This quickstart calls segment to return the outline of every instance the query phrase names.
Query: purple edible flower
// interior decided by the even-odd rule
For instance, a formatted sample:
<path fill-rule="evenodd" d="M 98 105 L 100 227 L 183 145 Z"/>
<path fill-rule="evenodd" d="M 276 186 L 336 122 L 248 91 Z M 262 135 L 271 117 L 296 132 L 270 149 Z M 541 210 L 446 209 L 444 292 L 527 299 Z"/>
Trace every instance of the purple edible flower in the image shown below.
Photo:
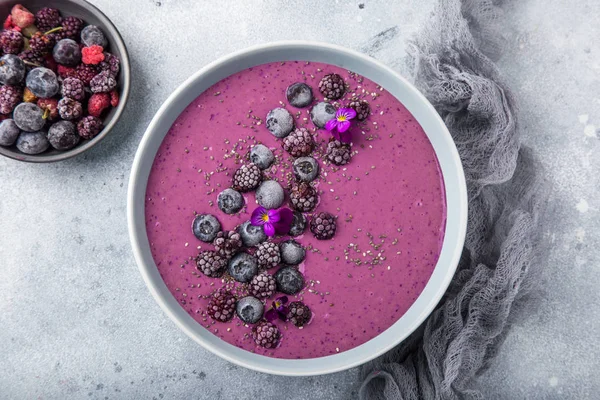
<path fill-rule="evenodd" d="M 272 304 L 272 308 L 267 311 L 264 317 L 270 322 L 280 319 L 286 321 L 288 313 L 288 307 L 284 304 L 287 304 L 288 300 L 287 296 L 281 296 L 276 299 Z"/>
<path fill-rule="evenodd" d="M 327 122 L 325 126 L 326 130 L 330 131 L 335 138 L 340 141 L 346 143 L 350 142 L 350 134 L 347 132 L 351 125 L 350 120 L 356 117 L 357 114 L 355 110 L 351 108 L 341 108 L 337 110 L 335 117 Z"/>
<path fill-rule="evenodd" d="M 253 212 L 251 216 L 251 224 L 255 226 L 263 226 L 264 233 L 268 236 L 273 236 L 277 233 L 282 234 L 288 233 L 291 227 L 293 220 L 293 212 L 287 208 L 275 209 L 268 210 L 263 207 L 258 207 Z"/>

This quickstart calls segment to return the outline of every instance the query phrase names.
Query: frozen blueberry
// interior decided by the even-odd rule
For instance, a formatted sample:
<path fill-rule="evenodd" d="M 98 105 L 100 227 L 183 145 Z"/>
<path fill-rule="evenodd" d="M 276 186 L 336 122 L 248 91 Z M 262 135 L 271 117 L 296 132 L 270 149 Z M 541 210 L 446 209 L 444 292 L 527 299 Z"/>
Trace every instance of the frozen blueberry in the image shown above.
<path fill-rule="evenodd" d="M 34 95 L 40 98 L 50 98 L 57 94 L 59 90 L 59 83 L 56 74 L 50 69 L 42 67 L 32 69 L 27 75 L 26 80 L 26 85 Z"/>
<path fill-rule="evenodd" d="M 75 124 L 69 121 L 58 121 L 49 128 L 48 135 L 48 139 L 52 147 L 58 150 L 67 150 L 73 148 L 79 143 L 80 137 L 77 131 Z"/>
<path fill-rule="evenodd" d="M 16 124 L 21 130 L 29 132 L 35 132 L 41 130 L 46 121 L 43 117 L 44 113 L 42 109 L 33 103 L 24 102 L 16 106 L 13 112 L 13 118 Z"/>
<path fill-rule="evenodd" d="M 237 254 L 231 258 L 228 264 L 228 272 L 236 281 L 244 283 L 251 281 L 254 276 L 258 274 L 258 263 L 256 257 L 248 253 L 243 252 Z"/>
<path fill-rule="evenodd" d="M 47 150 L 50 145 L 47 136 L 46 132 L 42 131 L 38 131 L 36 132 L 23 132 L 18 138 L 16 142 L 16 147 L 22 152 L 26 154 L 39 154 Z"/>
<path fill-rule="evenodd" d="M 16 85 L 22 82 L 25 76 L 26 70 L 25 64 L 23 62 L 18 56 L 12 54 L 8 54 L 0 57 L 0 83 L 8 85 Z"/>
<path fill-rule="evenodd" d="M 53 57 L 57 63 L 67 66 L 75 66 L 80 63 L 81 59 L 81 51 L 79 45 L 74 40 L 70 39 L 62 39 L 56 43 L 53 49 Z"/>
<path fill-rule="evenodd" d="M 263 230 L 262 226 L 255 226 L 250 223 L 250 220 L 240 225 L 237 230 L 241 237 L 243 245 L 247 247 L 253 247 L 265 241 L 267 237 Z"/>
<path fill-rule="evenodd" d="M 241 193 L 233 189 L 229 188 L 221 192 L 218 196 L 217 200 L 218 206 L 220 210 L 227 214 L 235 214 L 243 208 L 244 204 L 244 199 Z"/>
<path fill-rule="evenodd" d="M 251 162 L 258 166 L 262 170 L 269 168 L 274 161 L 275 158 L 273 152 L 269 148 L 262 144 L 258 144 L 253 146 L 250 152 L 250 158 Z"/>
<path fill-rule="evenodd" d="M 240 299 L 237 303 L 236 308 L 236 312 L 239 318 L 245 323 L 249 324 L 253 324 L 257 322 L 262 318 L 264 311 L 264 306 L 262 302 L 255 297 L 251 296 L 247 296 Z"/>
<path fill-rule="evenodd" d="M 312 90 L 310 86 L 306 84 L 301 82 L 297 82 L 289 86 L 286 91 L 286 96 L 289 103 L 293 106 L 297 108 L 302 108 L 307 106 L 311 104 L 313 100 L 313 94 Z"/>
<path fill-rule="evenodd" d="M 21 131 L 16 124 L 13 119 L 4 119 L 0 124 L 0 145 L 5 146 L 10 146 L 14 144 Z"/>
<path fill-rule="evenodd" d="M 302 275 L 296 268 L 291 266 L 287 266 L 280 269 L 276 272 L 274 276 L 276 280 L 277 286 L 277 290 L 285 294 L 292 295 L 296 294 L 303 288 L 304 284 L 304 279 Z"/>
<path fill-rule="evenodd" d="M 212 215 L 208 214 L 200 214 L 195 217 L 192 226 L 192 230 L 194 235 L 200 240 L 208 243 L 213 241 L 217 235 L 221 230 L 221 225 L 217 218 Z"/>
<path fill-rule="evenodd" d="M 283 108 L 275 108 L 268 113 L 266 117 L 266 127 L 275 137 L 279 138 L 283 138 L 289 135 L 289 133 L 293 130 L 294 126 L 294 121 L 292 115 L 288 111 Z"/>
<path fill-rule="evenodd" d="M 256 192 L 256 199 L 259 205 L 267 209 L 274 209 L 278 208 L 282 205 L 285 198 L 285 194 L 283 189 L 281 185 L 276 181 L 272 180 L 262 181 Z"/>
<path fill-rule="evenodd" d="M 298 180 L 305 182 L 310 182 L 316 179 L 319 173 L 319 165 L 317 161 L 312 157 L 301 157 L 296 159 L 293 163 L 293 170 L 295 175 Z"/>
<path fill-rule="evenodd" d="M 314 124 L 319 128 L 324 128 L 327 122 L 335 117 L 336 111 L 335 107 L 329 103 L 325 102 L 319 102 L 311 109 L 310 114 L 311 119 Z"/>
<path fill-rule="evenodd" d="M 97 26 L 93 25 L 87 25 L 81 32 L 81 42 L 87 46 L 91 46 L 96 45 L 106 48 L 108 43 L 105 36 L 101 30 Z"/>
<path fill-rule="evenodd" d="M 304 260 L 306 254 L 305 250 L 299 243 L 292 239 L 279 243 L 279 247 L 281 255 L 281 260 L 286 264 L 292 265 L 296 265 L 300 263 Z"/>
<path fill-rule="evenodd" d="M 293 211 L 293 218 L 291 226 L 289 233 L 290 236 L 297 236 L 301 235 L 305 231 L 307 224 L 307 219 L 304 214 L 298 211 Z"/>

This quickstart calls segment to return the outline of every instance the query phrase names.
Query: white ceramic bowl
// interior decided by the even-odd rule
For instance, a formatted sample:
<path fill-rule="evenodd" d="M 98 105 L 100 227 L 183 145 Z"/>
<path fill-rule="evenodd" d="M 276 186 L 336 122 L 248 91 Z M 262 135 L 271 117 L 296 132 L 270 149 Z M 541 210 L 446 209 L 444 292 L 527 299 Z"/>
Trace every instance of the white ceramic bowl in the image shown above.
<path fill-rule="evenodd" d="M 293 41 L 262 45 L 239 51 L 214 62 L 201 69 L 176 89 L 158 111 L 148 127 L 136 154 L 130 177 L 128 195 L 128 216 L 129 232 L 134 254 L 141 273 L 151 293 L 169 317 L 188 335 L 207 349 L 227 360 L 244 367 L 273 374 L 304 376 L 330 373 L 350 368 L 366 362 L 393 348 L 417 328 L 433 310 L 445 292 L 454 274 L 461 253 L 465 235 L 467 218 L 467 201 L 466 186 L 462 166 L 456 148 L 448 131 L 433 107 L 410 83 L 389 68 L 369 57 L 357 52 L 329 44 Z M 447 218 L 444 242 L 438 262 L 425 288 L 409 310 L 393 325 L 375 338 L 353 349 L 334 355 L 311 359 L 293 360 L 272 358 L 245 351 L 218 338 L 194 320 L 178 303 L 169 291 L 162 279 L 152 257 L 145 227 L 145 195 L 147 182 L 153 161 L 164 137 L 180 113 L 198 96 L 205 90 L 222 79 L 247 68 L 266 63 L 289 60 L 298 60 L 328 63 L 351 70 L 379 84 L 401 101 L 422 126 L 433 146 L 440 164 L 445 184 L 447 207 Z"/>

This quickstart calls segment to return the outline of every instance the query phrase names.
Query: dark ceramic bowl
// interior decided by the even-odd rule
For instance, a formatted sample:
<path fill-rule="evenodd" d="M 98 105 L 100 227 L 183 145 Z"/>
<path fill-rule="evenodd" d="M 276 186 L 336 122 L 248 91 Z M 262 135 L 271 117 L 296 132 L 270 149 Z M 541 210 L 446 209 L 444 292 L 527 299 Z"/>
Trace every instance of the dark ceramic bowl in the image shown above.
<path fill-rule="evenodd" d="M 14 146 L 8 147 L 0 146 L 0 154 L 20 161 L 42 163 L 60 161 L 81 154 L 98 143 L 107 136 L 118 120 L 126 105 L 130 89 L 130 65 L 126 46 L 118 30 L 106 16 L 96 7 L 84 0 L 34 0 L 10 1 L 0 0 L 0 17 L 3 22 L 15 4 L 21 4 L 35 14 L 35 12 L 44 7 L 58 8 L 63 16 L 76 16 L 84 20 L 86 24 L 97 25 L 104 33 L 109 43 L 108 51 L 119 57 L 121 62 L 118 80 L 118 89 L 120 93 L 120 101 L 118 106 L 112 109 L 103 119 L 104 128 L 96 137 L 90 140 L 82 140 L 75 148 L 65 151 L 59 151 L 51 148 L 45 152 L 37 155 L 28 155 L 21 152 Z"/>

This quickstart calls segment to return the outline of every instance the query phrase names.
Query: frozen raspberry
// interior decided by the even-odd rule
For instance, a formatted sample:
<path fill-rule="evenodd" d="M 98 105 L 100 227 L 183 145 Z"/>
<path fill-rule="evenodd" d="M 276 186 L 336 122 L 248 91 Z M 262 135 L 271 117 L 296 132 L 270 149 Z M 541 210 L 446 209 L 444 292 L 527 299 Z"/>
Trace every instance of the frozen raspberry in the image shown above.
<path fill-rule="evenodd" d="M 336 229 L 336 217 L 329 213 L 325 212 L 320 212 L 312 216 L 310 223 L 310 229 L 314 236 L 319 240 L 326 240 L 330 239 L 335 235 Z"/>
<path fill-rule="evenodd" d="M 232 256 L 242 248 L 242 242 L 241 237 L 238 232 L 232 231 L 220 231 L 217 235 L 213 242 L 216 251 L 222 256 L 228 258 Z"/>
<path fill-rule="evenodd" d="M 85 95 L 84 86 L 83 82 L 77 78 L 70 77 L 63 80 L 62 87 L 62 96 L 71 98 L 78 101 L 81 101 L 85 99 Z"/>
<path fill-rule="evenodd" d="M 347 164 L 350 161 L 352 154 L 351 146 L 349 144 L 343 143 L 337 140 L 331 139 L 327 146 L 326 155 L 327 159 L 334 164 L 339 166 Z"/>
<path fill-rule="evenodd" d="M 261 321 L 253 327 L 252 334 L 256 344 L 262 347 L 267 348 L 274 348 L 278 345 L 281 335 L 281 334 L 277 326 L 270 322 L 266 321 Z"/>
<path fill-rule="evenodd" d="M 250 283 L 249 289 L 251 294 L 256 297 L 260 299 L 264 299 L 270 297 L 275 293 L 276 289 L 276 280 L 272 275 L 267 272 L 263 272 L 255 276 Z"/>
<path fill-rule="evenodd" d="M 216 321 L 223 322 L 229 321 L 235 313 L 236 303 L 236 298 L 231 292 L 222 288 L 213 293 L 209 301 L 207 309 L 207 314 Z"/>
<path fill-rule="evenodd" d="M 308 323 L 312 317 L 312 313 L 309 307 L 301 302 L 297 301 L 289 304 L 288 309 L 287 320 L 297 327 L 302 327 Z"/>
<path fill-rule="evenodd" d="M 311 153 L 314 147 L 315 142 L 313 137 L 311 133 L 305 128 L 298 128 L 293 132 L 283 139 L 282 145 L 285 151 L 294 157 L 300 157 L 305 156 Z"/>
<path fill-rule="evenodd" d="M 18 57 L 22 59 L 25 64 L 31 66 L 42 66 L 44 62 L 44 58 L 43 55 L 30 49 L 27 49 L 18 54 Z"/>
<path fill-rule="evenodd" d="M 110 103 L 112 107 L 117 107 L 119 103 L 120 99 L 120 97 L 118 91 L 114 90 L 110 92 Z"/>
<path fill-rule="evenodd" d="M 78 40 L 80 33 L 83 28 L 84 22 L 80 19 L 76 17 L 72 16 L 67 16 L 69 17 L 64 18 L 62 22 L 62 27 L 63 29 L 57 32 L 57 39 L 59 40 L 67 38 L 74 40 Z"/>
<path fill-rule="evenodd" d="M 55 35 L 45 35 L 40 32 L 36 32 L 29 40 L 29 45 L 30 49 L 45 56 L 46 55 L 51 52 L 55 44 Z"/>
<path fill-rule="evenodd" d="M 22 95 L 22 91 L 18 87 L 14 86 L 5 85 L 0 87 L 0 113 L 5 114 L 10 114 L 13 110 L 21 101 Z"/>
<path fill-rule="evenodd" d="M 77 130 L 80 136 L 84 139 L 91 139 L 95 137 L 102 130 L 103 126 L 102 122 L 100 119 L 93 116 L 86 116 L 80 120 L 77 124 Z"/>
<path fill-rule="evenodd" d="M 17 26 L 13 23 L 12 16 L 9 14 L 5 20 L 3 24 L 3 28 L 6 30 L 15 30 L 19 32 L 21 31 L 21 28 Z"/>
<path fill-rule="evenodd" d="M 348 106 L 356 111 L 358 120 L 361 121 L 365 120 L 370 114 L 370 106 L 367 100 L 356 98 L 358 97 L 353 97 L 350 102 Z"/>
<path fill-rule="evenodd" d="M 108 109 L 110 107 L 111 103 L 110 95 L 107 93 L 94 93 L 90 98 L 88 102 L 88 113 L 93 116 L 100 117 L 104 110 Z"/>
<path fill-rule="evenodd" d="M 118 57 L 108 52 L 104 52 L 104 60 L 99 63 L 99 66 L 102 71 L 109 71 L 115 78 L 118 74 L 120 69 L 120 61 Z"/>
<path fill-rule="evenodd" d="M 58 64 L 57 68 L 57 72 L 60 77 L 64 79 L 64 78 L 71 77 L 76 77 L 76 68 L 72 67 L 68 67 L 63 65 Z"/>
<path fill-rule="evenodd" d="M 86 86 L 90 85 L 93 78 L 98 74 L 98 70 L 96 66 L 85 64 L 79 64 L 75 69 L 74 76 L 81 80 Z"/>
<path fill-rule="evenodd" d="M 81 50 L 82 54 L 82 62 L 85 64 L 90 64 L 94 65 L 98 64 L 104 60 L 105 56 L 102 47 L 98 45 L 93 45 L 88 47 L 85 47 Z"/>
<path fill-rule="evenodd" d="M 65 97 L 58 101 L 58 109 L 60 117 L 65 120 L 74 120 L 79 118 L 82 116 L 83 112 L 82 104 L 78 101 L 67 97 Z"/>
<path fill-rule="evenodd" d="M 58 100 L 53 98 L 42 98 L 37 101 L 37 105 L 44 111 L 44 115 L 46 115 L 48 120 L 54 120 L 59 117 L 58 106 Z"/>
<path fill-rule="evenodd" d="M 52 29 L 61 25 L 62 19 L 60 13 L 57 9 L 45 7 L 38 11 L 35 15 L 35 23 L 38 28 L 43 32 L 48 31 Z"/>
<path fill-rule="evenodd" d="M 38 101 L 38 97 L 33 94 L 29 88 L 25 87 L 24 91 L 23 92 L 23 101 L 26 102 L 35 103 Z"/>
<path fill-rule="evenodd" d="M 17 26 L 21 28 L 25 28 L 33 24 L 35 20 L 34 15 L 27 9 L 21 5 L 18 4 L 13 7 L 11 11 L 12 23 Z"/>
<path fill-rule="evenodd" d="M 216 252 L 212 251 L 203 251 L 198 255 L 196 262 L 197 269 L 207 276 L 210 277 L 220 277 L 223 273 L 227 265 L 227 259 L 223 257 Z"/>
<path fill-rule="evenodd" d="M 264 242 L 258 245 L 255 255 L 258 260 L 258 263 L 261 268 L 267 269 L 275 267 L 281 262 L 281 256 L 279 248 L 277 244 L 270 242 Z"/>
<path fill-rule="evenodd" d="M 324 97 L 330 100 L 335 100 L 340 99 L 344 95 L 345 91 L 345 84 L 343 79 L 340 75 L 336 74 L 328 74 L 323 77 L 318 86 L 321 93 Z"/>
<path fill-rule="evenodd" d="M 0 35 L 0 45 L 4 54 L 18 54 L 23 47 L 24 41 L 22 34 L 20 32 L 13 30 L 3 30 Z"/>
<path fill-rule="evenodd" d="M 93 93 L 110 92 L 116 87 L 117 83 L 114 77 L 107 71 L 103 71 L 94 77 L 90 82 L 90 88 Z"/>
<path fill-rule="evenodd" d="M 256 189 L 262 180 L 262 173 L 260 169 L 254 163 L 250 163 L 242 166 L 235 172 L 233 179 L 233 188 L 240 192 L 247 192 Z"/>
<path fill-rule="evenodd" d="M 308 183 L 302 182 L 295 184 L 292 188 L 290 192 L 290 202 L 293 208 L 301 212 L 311 212 L 316 207 L 318 200 L 318 196 L 316 190 L 311 186 Z"/>

